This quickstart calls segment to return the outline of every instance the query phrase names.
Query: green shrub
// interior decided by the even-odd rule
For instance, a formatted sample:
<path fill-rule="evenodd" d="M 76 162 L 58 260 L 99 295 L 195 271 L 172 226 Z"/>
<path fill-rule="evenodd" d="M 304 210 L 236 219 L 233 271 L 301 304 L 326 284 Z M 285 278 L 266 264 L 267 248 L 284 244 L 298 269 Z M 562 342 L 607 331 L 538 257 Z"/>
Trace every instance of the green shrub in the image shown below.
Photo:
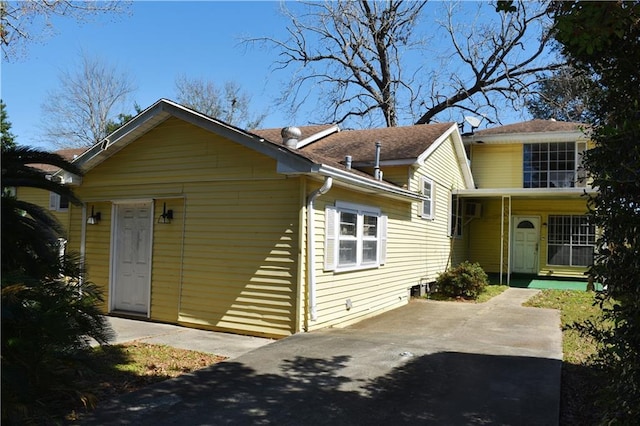
<path fill-rule="evenodd" d="M 21 274 L 3 273 L 1 280 L 1 344 L 2 424 L 54 424 L 54 420 L 48 419 L 47 402 L 54 398 L 62 404 L 86 400 L 85 396 L 76 390 L 76 381 L 85 369 L 86 350 L 90 347 L 90 337 L 101 343 L 107 343 L 114 335 L 100 308 L 102 296 L 97 286 L 89 282 L 79 283 L 80 270 L 77 257 L 67 256 L 62 271 L 68 273 L 53 277 L 31 277 Z"/>
<path fill-rule="evenodd" d="M 465 261 L 454 267 L 449 269 L 438 276 L 436 280 L 436 287 L 438 292 L 450 297 L 459 297 L 467 299 L 476 299 L 481 292 L 488 284 L 488 277 L 482 268 L 478 263 L 472 263 Z"/>

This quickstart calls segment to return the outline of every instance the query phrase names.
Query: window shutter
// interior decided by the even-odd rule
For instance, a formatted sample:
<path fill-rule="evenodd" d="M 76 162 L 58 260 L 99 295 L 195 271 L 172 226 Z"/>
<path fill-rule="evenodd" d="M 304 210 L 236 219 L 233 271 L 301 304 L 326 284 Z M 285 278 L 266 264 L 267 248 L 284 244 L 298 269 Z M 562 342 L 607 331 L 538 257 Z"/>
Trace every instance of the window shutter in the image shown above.
<path fill-rule="evenodd" d="M 424 194 L 425 182 L 425 178 L 421 176 L 420 181 L 420 192 L 423 196 Z M 420 217 L 425 217 L 425 208 L 426 202 L 424 201 L 423 200 L 420 206 Z"/>
<path fill-rule="evenodd" d="M 435 185 L 433 180 L 425 177 L 421 177 L 420 184 L 421 186 L 420 191 L 422 195 L 427 195 L 425 190 L 425 186 L 428 186 L 429 197 L 429 201 L 422 201 L 420 216 L 426 219 L 433 219 L 435 216 Z"/>
<path fill-rule="evenodd" d="M 381 215 L 379 219 L 380 219 L 380 237 L 379 235 L 380 241 L 380 250 L 379 261 L 380 265 L 386 264 L 387 246 L 387 215 Z"/>
<path fill-rule="evenodd" d="M 436 202 L 436 185 L 434 181 L 432 181 L 431 188 L 431 219 L 434 220 L 436 215 L 435 216 Z"/>
<path fill-rule="evenodd" d="M 53 192 L 50 192 L 49 209 L 50 210 L 56 211 L 58 210 L 59 202 L 59 195 Z"/>
<path fill-rule="evenodd" d="M 337 211 L 335 206 L 326 206 L 325 211 L 325 234 L 324 257 L 324 269 L 327 271 L 332 271 L 336 269 L 337 261 L 336 257 L 337 249 L 337 228 L 336 224 L 337 220 Z"/>

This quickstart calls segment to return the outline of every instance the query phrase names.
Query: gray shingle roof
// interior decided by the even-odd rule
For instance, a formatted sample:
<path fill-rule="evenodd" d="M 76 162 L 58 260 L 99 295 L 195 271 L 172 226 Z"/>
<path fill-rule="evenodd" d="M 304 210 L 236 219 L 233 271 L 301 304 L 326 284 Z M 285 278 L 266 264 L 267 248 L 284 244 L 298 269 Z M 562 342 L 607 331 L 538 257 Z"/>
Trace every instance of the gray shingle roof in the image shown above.
<path fill-rule="evenodd" d="M 354 162 L 372 162 L 375 158 L 375 142 L 381 142 L 381 161 L 416 159 L 450 128 L 455 123 L 440 123 L 434 124 L 359 130 L 345 130 L 331 134 L 295 151 L 313 161 L 318 160 L 322 162 L 339 163 L 344 161 L 345 156 L 350 155 Z M 253 130 L 252 132 L 274 143 L 282 145 L 280 129 Z M 330 127 L 328 124 L 324 126 L 310 126 L 300 127 L 302 134 L 301 140 Z"/>
<path fill-rule="evenodd" d="M 53 152 L 59 155 L 69 162 L 73 161 L 77 157 L 86 151 L 89 148 L 86 147 L 82 148 L 75 148 L 61 149 Z M 30 166 L 40 170 L 44 172 L 49 172 L 53 173 L 61 169 L 59 167 L 47 164 L 31 164 Z"/>

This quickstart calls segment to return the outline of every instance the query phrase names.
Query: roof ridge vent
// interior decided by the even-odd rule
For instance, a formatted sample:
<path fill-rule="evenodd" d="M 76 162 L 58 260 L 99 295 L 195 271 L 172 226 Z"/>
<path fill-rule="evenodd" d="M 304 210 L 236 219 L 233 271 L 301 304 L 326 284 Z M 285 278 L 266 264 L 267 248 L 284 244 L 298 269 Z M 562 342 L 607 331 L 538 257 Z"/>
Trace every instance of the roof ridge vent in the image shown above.
<path fill-rule="evenodd" d="M 301 136 L 302 136 L 302 131 L 297 127 L 289 126 L 291 127 L 286 127 L 281 130 L 281 135 L 283 140 L 283 144 L 289 148 L 295 149 Z"/>

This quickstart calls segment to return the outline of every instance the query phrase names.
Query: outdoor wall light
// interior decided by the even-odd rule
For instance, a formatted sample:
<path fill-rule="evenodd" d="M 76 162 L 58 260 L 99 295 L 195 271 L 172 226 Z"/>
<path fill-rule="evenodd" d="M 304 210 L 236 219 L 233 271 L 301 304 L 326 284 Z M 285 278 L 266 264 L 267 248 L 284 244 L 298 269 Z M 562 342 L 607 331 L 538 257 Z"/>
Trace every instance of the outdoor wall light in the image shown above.
<path fill-rule="evenodd" d="M 94 206 L 92 206 L 91 209 L 91 214 L 88 218 L 87 220 L 87 224 L 94 225 L 98 224 L 101 220 L 101 214 L 100 212 L 94 213 Z"/>
<path fill-rule="evenodd" d="M 168 211 L 166 208 L 166 203 L 163 203 L 163 211 L 161 215 L 159 216 L 158 223 L 166 224 L 170 223 L 173 218 L 173 210 L 169 209 Z"/>

